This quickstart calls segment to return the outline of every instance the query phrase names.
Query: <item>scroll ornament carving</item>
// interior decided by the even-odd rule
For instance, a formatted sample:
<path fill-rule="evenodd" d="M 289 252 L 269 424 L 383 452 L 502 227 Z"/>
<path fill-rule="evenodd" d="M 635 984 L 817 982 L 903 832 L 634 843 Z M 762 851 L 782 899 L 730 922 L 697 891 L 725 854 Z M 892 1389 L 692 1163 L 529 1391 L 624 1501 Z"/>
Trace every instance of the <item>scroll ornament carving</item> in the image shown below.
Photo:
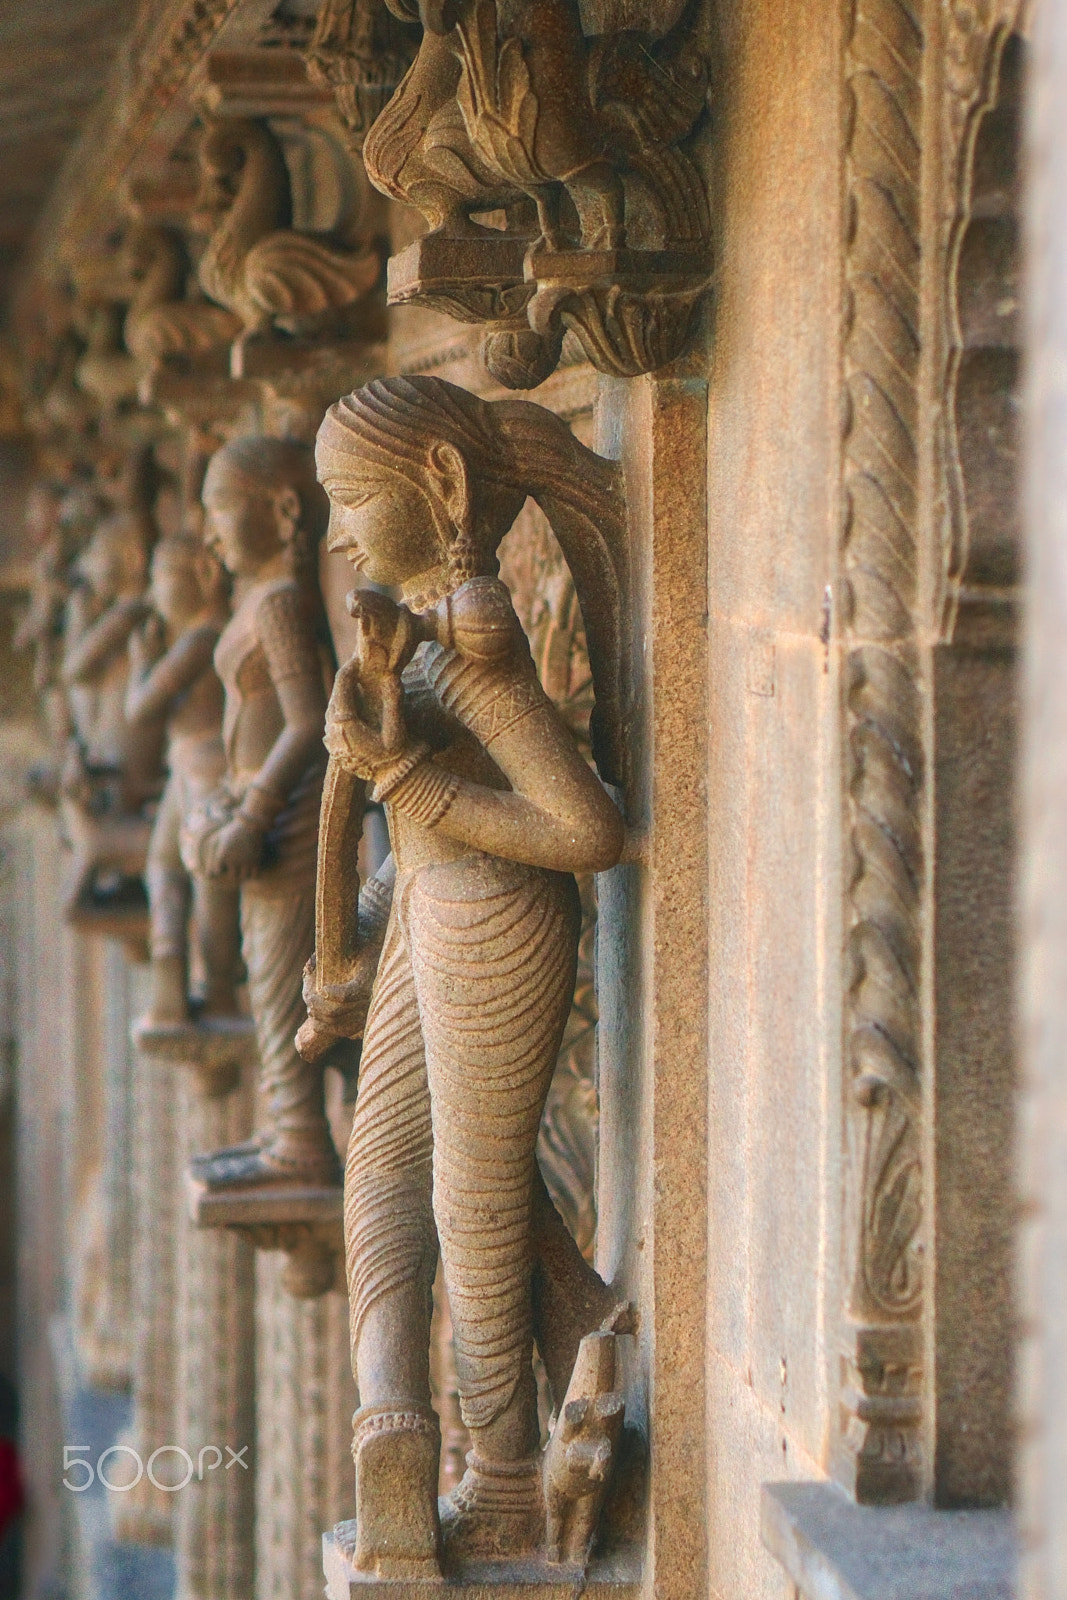
<path fill-rule="evenodd" d="M 314 34 L 305 56 L 311 80 L 333 90 L 354 151 L 361 154 L 366 135 L 404 77 L 415 57 L 418 39 L 414 31 L 388 10 L 383 0 L 324 0 L 319 12 Z"/>
<path fill-rule="evenodd" d="M 357 1512 L 351 1560 L 358 1571 L 383 1577 L 431 1576 L 466 1559 L 539 1553 L 542 1562 L 584 1564 L 595 1529 L 622 1428 L 622 1400 L 615 1387 L 615 1343 L 633 1317 L 587 1264 L 547 1194 L 535 1154 L 541 1116 L 573 996 L 580 918 L 574 871 L 601 871 L 619 859 L 623 822 L 539 681 L 507 589 L 495 575 L 497 548 L 529 493 L 544 508 L 565 552 L 584 608 L 598 705 L 593 737 L 602 773 L 618 775 L 619 562 L 625 525 L 616 467 L 585 450 L 554 415 L 523 402 L 487 403 L 436 378 L 378 380 L 332 407 L 318 433 L 317 467 L 332 501 L 330 545 L 374 582 L 402 586 L 404 605 L 364 590 L 351 597 L 358 645 L 336 680 L 326 722 L 330 763 L 319 855 L 316 957 L 304 979 L 309 1015 L 300 1042 L 313 1055 L 330 1036 L 363 1037 L 360 1077 L 346 1173 L 345 1228 L 354 1369 L 362 1405 L 353 1422 Z M 464 1478 L 437 1510 L 439 1436 L 428 1387 L 429 1308 L 439 1242 L 453 1323 L 461 1412 L 472 1441 Z M 367 790 L 385 803 L 394 854 L 354 898 L 350 854 L 361 798 Z M 531 1356 L 535 1338 L 562 1421 L 541 1457 Z M 492 1216 L 478 1197 L 495 1194 Z"/>
<path fill-rule="evenodd" d="M 558 362 L 565 328 L 573 329 L 590 361 L 602 371 L 626 377 L 654 370 L 680 354 L 691 332 L 696 307 L 710 275 L 710 220 L 706 192 L 688 146 L 706 104 L 707 64 L 688 15 L 663 38 L 624 29 L 589 40 L 583 35 L 578 0 L 538 0 L 506 7 L 495 0 L 390 0 L 393 14 L 423 22 L 424 36 L 413 66 L 367 136 L 363 152 L 369 177 L 383 192 L 422 210 L 431 232 L 389 263 L 390 301 L 429 305 L 463 321 L 493 324 L 484 352 L 490 372 L 508 388 L 530 388 L 544 380 Z M 476 215 L 503 211 L 505 231 L 477 224 Z"/>
<path fill-rule="evenodd" d="M 199 148 L 200 185 L 197 204 L 199 222 L 212 231 L 199 265 L 199 281 L 207 296 L 237 316 L 243 330 L 235 346 L 234 376 L 241 376 L 243 340 L 275 329 L 292 334 L 339 333 L 378 282 L 381 264 L 377 251 L 371 246 L 342 250 L 336 241 L 294 231 L 289 177 L 280 145 L 266 123 L 237 117 L 207 122 Z"/>
<path fill-rule="evenodd" d="M 847 57 L 849 108 L 846 285 L 843 581 L 847 815 L 851 857 L 848 883 L 845 1039 L 848 1280 L 840 1439 L 842 1468 L 860 1500 L 902 1500 L 921 1493 L 921 1094 L 922 810 L 925 773 L 915 616 L 918 582 L 916 543 L 916 436 L 919 347 L 919 222 L 922 30 L 914 0 L 855 0 Z"/>
<path fill-rule="evenodd" d="M 124 266 L 133 286 L 133 297 L 125 317 L 124 336 L 126 347 L 137 363 L 142 386 L 168 364 L 186 369 L 190 363 L 232 343 L 243 327 L 236 314 L 206 301 L 191 301 L 186 297 L 190 267 L 184 241 L 175 229 L 138 223 L 130 228 L 123 242 Z"/>

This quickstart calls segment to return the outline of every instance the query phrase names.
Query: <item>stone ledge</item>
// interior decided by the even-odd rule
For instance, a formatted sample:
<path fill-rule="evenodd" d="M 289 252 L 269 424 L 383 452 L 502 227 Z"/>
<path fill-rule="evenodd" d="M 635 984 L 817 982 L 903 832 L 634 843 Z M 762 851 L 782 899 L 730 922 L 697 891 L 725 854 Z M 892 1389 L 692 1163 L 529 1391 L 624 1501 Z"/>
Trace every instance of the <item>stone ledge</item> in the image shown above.
<path fill-rule="evenodd" d="M 627 1553 L 592 1559 L 583 1575 L 580 1568 L 565 1566 L 551 1567 L 535 1558 L 525 1562 L 471 1562 L 442 1578 L 384 1580 L 356 1572 L 349 1559 L 355 1523 L 341 1523 L 323 1537 L 323 1561 L 327 1600 L 405 1600 L 573 1600 L 577 1593 L 585 1600 L 637 1600 L 641 1582 L 636 1557 Z"/>
<path fill-rule="evenodd" d="M 998 1510 L 939 1511 L 920 1504 L 881 1507 L 859 1506 L 830 1483 L 776 1483 L 762 1485 L 761 1530 L 764 1545 L 779 1560 L 805 1600 L 1013 1600 L 1017 1549 L 1010 1512 Z"/>

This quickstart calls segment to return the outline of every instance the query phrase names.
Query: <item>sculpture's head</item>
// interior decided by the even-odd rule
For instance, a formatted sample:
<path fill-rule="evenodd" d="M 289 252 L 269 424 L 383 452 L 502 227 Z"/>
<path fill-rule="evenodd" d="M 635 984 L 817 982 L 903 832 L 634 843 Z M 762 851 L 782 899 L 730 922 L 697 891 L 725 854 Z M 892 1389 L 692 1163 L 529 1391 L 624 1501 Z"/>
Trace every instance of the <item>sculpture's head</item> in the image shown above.
<path fill-rule="evenodd" d="M 152 556 L 148 597 L 154 609 L 173 632 L 178 632 L 207 610 L 221 610 L 223 603 L 223 575 L 219 563 L 202 542 L 186 534 L 176 532 L 158 541 Z"/>
<path fill-rule="evenodd" d="M 228 571 L 238 578 L 254 578 L 284 555 L 291 570 L 299 568 L 309 557 L 325 528 L 328 506 L 315 478 L 311 449 L 298 442 L 262 436 L 248 436 L 228 442 L 210 458 L 202 490 L 205 541 Z"/>
<path fill-rule="evenodd" d="M 99 602 L 106 606 L 122 598 L 134 597 L 143 593 L 146 576 L 146 557 L 145 548 L 134 519 L 127 514 L 121 513 L 106 519 L 98 525 L 76 562 L 77 573 Z"/>
<path fill-rule="evenodd" d="M 403 586 L 410 596 L 430 603 L 471 576 L 497 572 L 495 551 L 527 497 L 518 464 L 490 404 L 437 378 L 398 378 L 378 379 L 332 406 L 320 427 L 316 447 L 317 473 L 330 498 L 329 549 L 343 552 L 354 568 L 377 583 Z"/>
<path fill-rule="evenodd" d="M 425 610 L 473 576 L 497 574 L 496 550 L 529 495 L 541 506 L 555 532 L 574 577 L 588 641 L 598 704 L 593 727 L 594 747 L 602 773 L 614 779 L 622 768 L 620 690 L 621 577 L 626 556 L 626 519 L 618 466 L 583 447 L 560 418 L 537 404 L 514 400 L 489 402 L 435 377 L 380 378 L 331 406 L 319 429 L 316 446 L 316 471 L 330 499 L 329 549 L 343 552 L 355 568 L 377 583 L 401 586 L 410 609 Z"/>

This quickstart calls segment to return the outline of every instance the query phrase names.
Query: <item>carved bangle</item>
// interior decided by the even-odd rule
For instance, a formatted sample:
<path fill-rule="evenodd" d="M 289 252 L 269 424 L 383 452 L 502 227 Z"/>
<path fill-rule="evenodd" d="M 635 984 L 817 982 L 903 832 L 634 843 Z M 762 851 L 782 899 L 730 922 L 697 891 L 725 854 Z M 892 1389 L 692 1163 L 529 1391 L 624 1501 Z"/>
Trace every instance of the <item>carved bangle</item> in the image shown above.
<path fill-rule="evenodd" d="M 411 772 L 392 794 L 392 804 L 413 821 L 424 827 L 432 828 L 439 824 L 452 805 L 461 786 L 461 778 L 426 760 Z"/>
<path fill-rule="evenodd" d="M 384 801 L 393 791 L 430 753 L 430 747 L 425 743 L 417 742 L 406 749 L 396 758 L 386 766 L 380 768 L 373 774 L 374 782 L 371 798 L 376 801 Z"/>
<path fill-rule="evenodd" d="M 373 877 L 367 880 L 359 894 L 359 921 L 361 935 L 365 927 L 367 935 L 371 936 L 383 930 L 387 924 L 392 902 L 392 891 Z"/>
<path fill-rule="evenodd" d="M 268 831 L 285 802 L 264 788 L 252 783 L 246 791 L 237 812 L 238 816 L 244 821 L 264 831 Z"/>

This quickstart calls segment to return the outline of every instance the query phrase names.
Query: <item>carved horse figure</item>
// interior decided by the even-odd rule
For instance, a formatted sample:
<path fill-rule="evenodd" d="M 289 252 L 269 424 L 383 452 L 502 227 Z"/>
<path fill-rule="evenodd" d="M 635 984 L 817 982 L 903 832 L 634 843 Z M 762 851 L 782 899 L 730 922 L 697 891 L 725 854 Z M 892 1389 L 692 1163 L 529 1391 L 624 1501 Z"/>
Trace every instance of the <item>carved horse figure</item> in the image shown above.
<path fill-rule="evenodd" d="M 311 1022 L 364 1041 L 346 1175 L 345 1224 L 353 1361 L 362 1405 L 354 1420 L 358 1568 L 397 1578 L 436 1571 L 438 1558 L 437 1435 L 427 1375 L 431 1292 L 439 1246 L 453 1319 L 462 1414 L 473 1443 L 466 1475 L 440 1512 L 445 1560 L 535 1551 L 545 1539 L 545 1506 L 531 1350 L 534 1336 L 562 1411 L 582 1339 L 594 1330 L 623 1331 L 626 1311 L 583 1259 L 548 1196 L 534 1153 L 541 1116 L 574 990 L 580 914 L 574 873 L 606 870 L 620 858 L 624 821 L 540 683 L 507 589 L 497 578 L 496 548 L 530 494 L 546 512 L 572 567 L 584 611 L 599 705 L 593 741 L 603 773 L 619 776 L 619 573 L 624 517 L 616 467 L 584 448 L 552 413 L 523 402 L 487 403 L 434 377 L 379 379 L 330 408 L 318 434 L 317 469 L 332 502 L 328 543 L 374 582 L 402 587 L 404 607 L 376 594 L 354 597 L 358 650 L 338 675 L 326 722 L 331 761 L 372 787 L 388 816 L 393 855 L 359 895 L 360 946 L 349 982 L 317 988 L 318 953 L 304 981 Z M 319 865 L 319 898 L 350 867 L 323 842 Z"/>

